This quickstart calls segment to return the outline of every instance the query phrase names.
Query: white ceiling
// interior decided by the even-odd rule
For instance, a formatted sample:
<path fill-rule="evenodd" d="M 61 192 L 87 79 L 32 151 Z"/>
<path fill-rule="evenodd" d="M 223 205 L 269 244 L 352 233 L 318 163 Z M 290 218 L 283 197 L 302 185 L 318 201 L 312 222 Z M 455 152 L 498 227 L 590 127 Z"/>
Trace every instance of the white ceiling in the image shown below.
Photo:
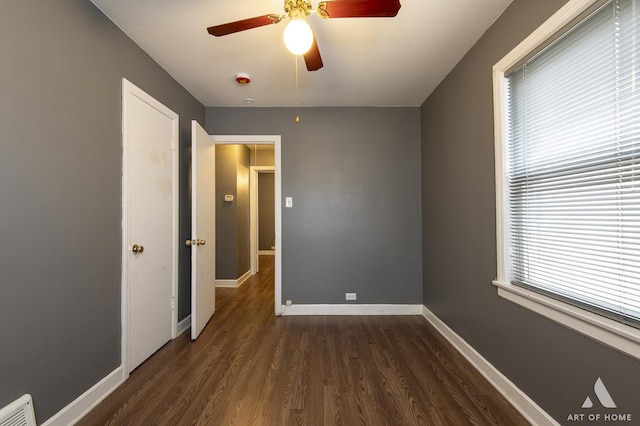
<path fill-rule="evenodd" d="M 513 0 L 401 0 L 401 9 L 395 18 L 347 18 L 323 20 L 313 14 L 307 19 L 315 31 L 324 66 L 316 72 L 307 72 L 302 56 L 298 60 L 300 106 L 419 106 Z M 295 56 L 286 50 L 282 38 L 286 22 L 219 37 L 210 36 L 205 29 L 210 26 L 271 13 L 284 14 L 282 0 L 90 0 L 196 98 L 206 106 L 246 106 L 244 99 L 253 98 L 256 102 L 251 106 L 294 106 L 296 102 L 295 75 Z M 233 77 L 239 72 L 250 73 L 252 81 L 249 85 L 239 86 Z"/>

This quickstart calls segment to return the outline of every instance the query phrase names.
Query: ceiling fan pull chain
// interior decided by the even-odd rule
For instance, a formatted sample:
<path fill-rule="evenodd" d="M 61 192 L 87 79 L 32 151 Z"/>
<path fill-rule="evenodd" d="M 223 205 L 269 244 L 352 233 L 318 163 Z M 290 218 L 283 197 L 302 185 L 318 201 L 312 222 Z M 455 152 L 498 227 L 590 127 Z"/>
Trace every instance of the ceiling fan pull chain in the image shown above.
<path fill-rule="evenodd" d="M 294 55 L 295 59 L 295 74 L 296 96 L 296 119 L 295 121 L 297 125 L 300 122 L 299 113 L 299 94 L 298 73 L 298 56 L 300 55 Z"/>

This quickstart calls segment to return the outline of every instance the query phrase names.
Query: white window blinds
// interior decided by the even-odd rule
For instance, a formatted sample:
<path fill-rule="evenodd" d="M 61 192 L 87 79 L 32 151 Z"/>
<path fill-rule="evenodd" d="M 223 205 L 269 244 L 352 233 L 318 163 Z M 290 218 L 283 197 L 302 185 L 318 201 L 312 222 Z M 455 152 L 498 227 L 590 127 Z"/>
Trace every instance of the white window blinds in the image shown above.
<path fill-rule="evenodd" d="M 636 87 L 640 60 L 640 27 L 638 19 L 640 0 L 612 1 L 508 75 L 508 139 L 507 150 L 508 162 L 510 279 L 515 284 L 531 287 L 607 314 L 616 319 L 638 326 L 640 319 L 640 101 Z"/>

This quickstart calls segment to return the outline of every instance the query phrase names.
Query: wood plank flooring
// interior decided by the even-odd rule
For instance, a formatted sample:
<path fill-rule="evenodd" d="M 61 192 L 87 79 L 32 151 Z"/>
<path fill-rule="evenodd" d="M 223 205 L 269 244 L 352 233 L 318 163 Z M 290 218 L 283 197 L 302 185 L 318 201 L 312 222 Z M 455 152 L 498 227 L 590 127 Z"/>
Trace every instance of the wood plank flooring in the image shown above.
<path fill-rule="evenodd" d="M 261 271 L 238 289 L 217 289 L 216 313 L 197 341 L 191 342 L 187 333 L 167 344 L 132 373 L 127 381 L 80 421 L 79 425 L 339 425 L 528 425 L 526 421 L 422 316 L 320 316 L 274 317 L 273 256 L 261 256 Z"/>

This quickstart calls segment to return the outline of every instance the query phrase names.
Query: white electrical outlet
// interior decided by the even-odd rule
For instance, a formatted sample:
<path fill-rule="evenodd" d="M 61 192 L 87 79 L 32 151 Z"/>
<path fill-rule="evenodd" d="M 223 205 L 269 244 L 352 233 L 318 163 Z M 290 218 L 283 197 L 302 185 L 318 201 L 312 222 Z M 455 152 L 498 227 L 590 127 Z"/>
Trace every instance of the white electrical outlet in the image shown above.
<path fill-rule="evenodd" d="M 356 293 L 346 293 L 346 300 L 357 300 L 357 297 Z"/>
<path fill-rule="evenodd" d="M 290 300 L 286 300 L 285 304 L 287 305 L 285 306 L 290 306 L 292 305 L 292 301 Z"/>

